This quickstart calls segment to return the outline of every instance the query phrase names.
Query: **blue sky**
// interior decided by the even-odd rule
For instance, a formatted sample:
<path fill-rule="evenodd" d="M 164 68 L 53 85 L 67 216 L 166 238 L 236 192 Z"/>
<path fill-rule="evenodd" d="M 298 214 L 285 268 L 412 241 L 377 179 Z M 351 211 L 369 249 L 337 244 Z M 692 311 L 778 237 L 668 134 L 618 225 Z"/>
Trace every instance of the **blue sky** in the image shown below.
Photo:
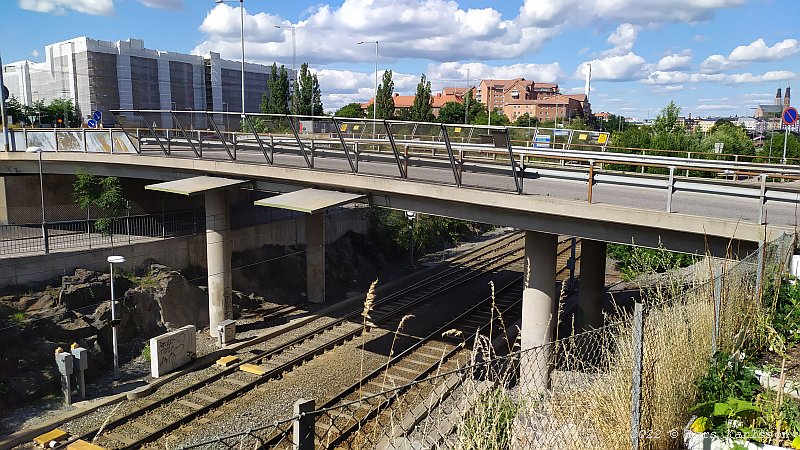
<path fill-rule="evenodd" d="M 367 100 L 374 90 L 374 45 L 355 45 L 359 41 L 380 41 L 379 71 L 394 70 L 396 91 L 411 95 L 423 71 L 437 89 L 446 86 L 466 86 L 470 79 L 523 77 L 543 82 L 557 82 L 566 93 L 583 92 L 585 64 L 592 62 L 592 105 L 594 112 L 607 111 L 638 118 L 653 117 L 671 99 L 693 116 L 749 114 L 758 103 L 771 102 L 777 88 L 795 84 L 795 99 L 800 99 L 800 3 L 796 0 L 530 0 L 508 1 L 446 0 L 378 0 L 310 1 L 244 0 L 247 61 L 292 65 L 291 25 L 296 27 L 297 64 L 308 62 L 320 79 L 326 111 L 350 102 Z M 240 58 L 238 1 L 218 5 L 212 0 L 3 0 L 0 52 L 5 63 L 26 59 L 43 62 L 44 45 L 83 35 L 104 40 L 144 39 L 147 48 L 190 53 L 220 52 L 224 58 Z"/>

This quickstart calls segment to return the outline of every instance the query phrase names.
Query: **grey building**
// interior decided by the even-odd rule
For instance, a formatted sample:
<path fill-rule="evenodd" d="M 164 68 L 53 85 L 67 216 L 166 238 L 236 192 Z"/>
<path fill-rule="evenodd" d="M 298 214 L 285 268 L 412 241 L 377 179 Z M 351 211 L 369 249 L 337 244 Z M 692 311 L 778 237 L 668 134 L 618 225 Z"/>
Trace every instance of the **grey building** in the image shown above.
<path fill-rule="evenodd" d="M 241 62 L 221 59 L 219 54 L 213 53 L 203 56 L 156 50 L 145 48 L 143 40 L 133 38 L 123 41 L 109 41 L 95 40 L 84 36 L 45 46 L 45 62 L 19 61 L 4 66 L 4 80 L 11 94 L 24 104 L 30 105 L 39 100 L 48 101 L 56 98 L 71 99 L 84 117 L 89 117 L 93 111 L 101 111 L 105 125 L 113 123 L 109 110 L 116 109 L 242 112 L 241 85 Z M 259 112 L 262 95 L 266 92 L 270 66 L 249 63 L 245 65 L 245 112 Z M 163 126 L 172 127 L 172 117 L 168 114 L 163 114 L 159 121 Z M 205 128 L 203 116 L 198 115 L 194 125 Z M 294 71 L 288 70 L 290 81 L 295 79 Z"/>

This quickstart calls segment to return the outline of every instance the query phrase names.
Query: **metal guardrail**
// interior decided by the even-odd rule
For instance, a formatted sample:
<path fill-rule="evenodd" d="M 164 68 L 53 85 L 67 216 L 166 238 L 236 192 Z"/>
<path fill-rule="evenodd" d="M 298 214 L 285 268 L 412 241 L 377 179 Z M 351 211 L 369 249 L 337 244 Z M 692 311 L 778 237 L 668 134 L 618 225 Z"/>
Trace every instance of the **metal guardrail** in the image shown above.
<path fill-rule="evenodd" d="M 400 179 L 408 179 L 410 165 L 436 167 L 450 171 L 455 186 L 462 186 L 464 171 L 485 172 L 513 177 L 516 193 L 523 194 L 525 180 L 541 177 L 587 183 L 587 201 L 592 202 L 593 191 L 598 184 L 665 190 L 665 210 L 672 213 L 672 196 L 678 191 L 707 193 L 731 197 L 746 197 L 758 200 L 759 224 L 764 222 L 765 201 L 797 202 L 796 190 L 766 183 L 769 179 L 800 180 L 800 166 L 724 160 L 725 155 L 688 153 L 684 157 L 657 150 L 608 148 L 608 133 L 577 130 L 449 124 L 330 117 L 193 111 L 117 110 L 112 112 L 121 127 L 108 135 L 112 137 L 124 135 L 129 145 L 109 145 L 109 154 L 122 147 L 126 152 L 149 153 L 153 151 L 169 156 L 223 159 L 235 161 L 245 153 L 252 162 L 253 155 L 262 154 L 267 164 L 276 164 L 275 155 L 281 153 L 303 157 L 300 165 L 314 170 L 316 157 L 346 159 L 345 171 L 360 174 L 359 161 L 366 161 L 396 165 Z M 710 174 L 735 180 L 728 182 L 689 177 L 690 173 Z M 73 146 L 51 145 L 45 151 L 91 151 Z M 56 130 L 53 141 L 60 142 L 59 133 L 92 134 L 91 130 Z M 655 169 L 663 175 L 639 175 L 636 170 Z M 30 143 L 31 132 L 24 133 L 23 146 Z M 628 171 L 608 170 L 611 165 L 633 170 Z M 96 130 L 102 134 L 109 130 Z"/>

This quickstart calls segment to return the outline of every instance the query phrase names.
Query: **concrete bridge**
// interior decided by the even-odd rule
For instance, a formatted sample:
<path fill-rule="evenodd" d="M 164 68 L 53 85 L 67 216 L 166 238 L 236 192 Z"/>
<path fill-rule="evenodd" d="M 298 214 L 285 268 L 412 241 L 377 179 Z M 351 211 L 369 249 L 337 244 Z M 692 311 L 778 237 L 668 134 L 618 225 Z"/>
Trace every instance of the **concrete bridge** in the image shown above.
<path fill-rule="evenodd" d="M 0 152 L 0 174 L 7 176 L 38 173 L 38 155 L 23 151 L 33 145 L 43 149 L 42 171 L 47 174 L 74 174 L 79 167 L 96 174 L 164 181 L 185 180 L 173 193 L 205 195 L 207 220 L 209 282 L 220 286 L 209 290 L 213 325 L 228 317 L 230 294 L 230 253 L 224 246 L 228 210 L 224 189 L 238 189 L 243 183 L 260 191 L 281 194 L 309 188 L 346 193 L 339 200 L 310 209 L 307 224 L 309 300 L 325 301 L 318 283 L 324 284 L 324 249 L 318 250 L 325 227 L 318 212 L 343 201 L 365 201 L 378 206 L 526 229 L 526 273 L 523 314 L 523 349 L 548 342 L 555 299 L 555 260 L 558 234 L 582 237 L 581 283 L 578 312 L 588 326 L 600 325 L 606 242 L 619 243 L 722 256 L 747 254 L 761 243 L 796 228 L 800 170 L 797 166 L 719 159 L 719 155 L 669 155 L 610 151 L 603 133 L 529 128 L 450 125 L 353 119 L 265 115 L 233 116 L 253 128 L 256 121 L 265 132 L 224 131 L 218 113 L 150 111 L 116 111 L 122 128 L 111 130 L 61 130 L 13 132 L 15 151 Z M 299 209 L 313 198 L 301 195 L 284 207 Z M 174 128 L 159 127 L 159 120 L 167 117 Z M 642 168 L 654 168 L 663 175 L 639 173 Z M 153 188 L 168 191 L 175 186 L 166 183 Z M 306 133 L 302 124 L 315 120 Z"/>

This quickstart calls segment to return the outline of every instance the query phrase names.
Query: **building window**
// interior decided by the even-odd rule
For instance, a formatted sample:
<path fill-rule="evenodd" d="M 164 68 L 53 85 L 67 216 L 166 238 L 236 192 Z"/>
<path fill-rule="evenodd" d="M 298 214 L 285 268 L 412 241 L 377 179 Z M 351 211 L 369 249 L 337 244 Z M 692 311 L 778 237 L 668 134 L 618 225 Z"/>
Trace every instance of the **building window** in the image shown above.
<path fill-rule="evenodd" d="M 519 99 L 519 92 L 518 90 L 514 90 L 512 91 L 511 92 L 511 97 L 514 99 Z"/>

